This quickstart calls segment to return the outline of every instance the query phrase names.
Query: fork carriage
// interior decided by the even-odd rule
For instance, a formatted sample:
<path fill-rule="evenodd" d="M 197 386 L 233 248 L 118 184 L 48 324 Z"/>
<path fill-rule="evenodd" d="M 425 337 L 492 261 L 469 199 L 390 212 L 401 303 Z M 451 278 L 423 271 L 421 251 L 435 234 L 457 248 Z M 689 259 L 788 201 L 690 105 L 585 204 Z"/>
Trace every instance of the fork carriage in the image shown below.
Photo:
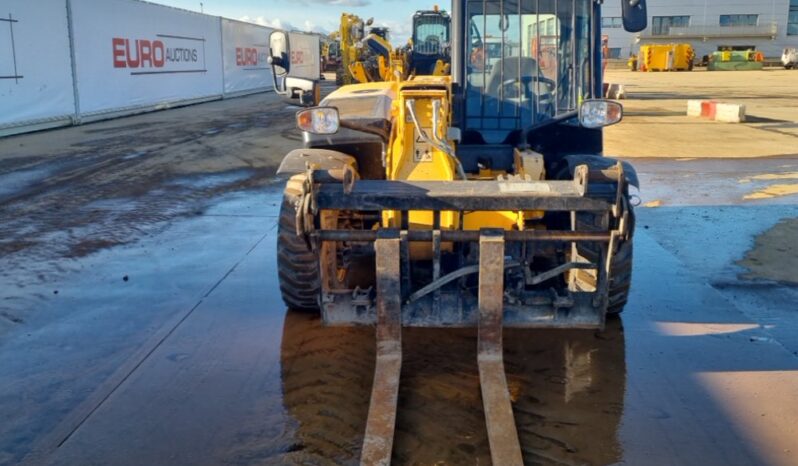
<path fill-rule="evenodd" d="M 400 242 L 400 274 L 395 278 L 399 283 L 402 325 L 425 327 L 476 327 L 478 319 L 475 277 L 479 271 L 479 241 L 485 233 L 500 237 L 505 244 L 503 276 L 508 285 L 503 293 L 504 325 L 512 327 L 602 328 L 605 320 L 612 259 L 618 245 L 629 238 L 629 207 L 626 203 L 626 185 L 623 166 L 619 163 L 610 169 L 591 172 L 584 165 L 577 167 L 573 180 L 551 181 L 527 181 L 523 180 L 426 182 L 363 180 L 342 182 L 340 174 L 312 171 L 308 175 L 297 227 L 316 251 L 325 251 L 327 245 L 335 245 L 337 251 L 359 249 L 373 262 L 374 243 L 381 238 L 396 237 Z M 342 286 L 343 280 L 332 275 L 346 272 L 340 269 L 326 273 L 322 264 L 321 310 L 325 324 L 332 325 L 375 324 L 377 295 L 373 281 L 368 279 L 354 286 Z M 531 229 L 506 231 L 489 228 L 473 230 L 439 228 L 442 211 L 460 214 L 475 211 L 543 211 L 571 218 L 565 228 L 558 230 Z M 339 224 L 351 227 L 351 222 L 324 222 L 325 212 L 334 212 L 335 217 L 380 219 L 385 211 L 398 212 L 399 228 L 383 228 L 376 224 L 367 229 L 338 228 Z M 433 228 L 412 228 L 408 220 L 411 212 L 430 211 L 433 217 Z M 610 183 L 616 188 L 613 196 L 596 197 L 588 195 L 590 179 L 597 183 Z M 607 228 L 578 229 L 576 218 L 584 214 L 600 217 Z M 422 243 L 431 254 L 421 259 L 413 259 L 411 243 Z M 598 253 L 592 260 L 579 254 L 580 245 L 591 245 Z M 533 267 L 531 263 L 542 258 L 543 251 L 561 260 Z M 592 275 L 595 281 L 588 287 L 575 275 L 576 271 Z"/>

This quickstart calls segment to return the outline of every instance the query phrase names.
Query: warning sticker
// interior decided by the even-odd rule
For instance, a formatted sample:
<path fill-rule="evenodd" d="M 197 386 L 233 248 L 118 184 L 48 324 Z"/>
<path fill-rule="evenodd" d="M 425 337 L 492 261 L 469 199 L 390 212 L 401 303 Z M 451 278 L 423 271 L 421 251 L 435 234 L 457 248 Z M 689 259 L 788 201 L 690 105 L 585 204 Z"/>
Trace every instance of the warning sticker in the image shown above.
<path fill-rule="evenodd" d="M 424 141 L 416 132 L 416 137 L 414 143 L 413 152 L 413 158 L 414 162 L 419 163 L 428 162 L 432 162 L 432 146 L 428 143 L 424 142 Z M 429 134 L 430 129 L 425 129 L 425 133 Z"/>

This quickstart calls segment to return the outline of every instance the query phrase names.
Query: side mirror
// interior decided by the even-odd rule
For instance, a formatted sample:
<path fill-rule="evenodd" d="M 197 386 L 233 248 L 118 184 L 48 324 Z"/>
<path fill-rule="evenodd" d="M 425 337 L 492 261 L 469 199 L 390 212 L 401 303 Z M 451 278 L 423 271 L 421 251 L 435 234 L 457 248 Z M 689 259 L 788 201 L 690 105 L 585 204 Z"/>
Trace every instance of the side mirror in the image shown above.
<path fill-rule="evenodd" d="M 270 56 L 268 60 L 272 67 L 275 77 L 283 77 L 287 75 L 290 70 L 290 52 L 289 41 L 287 33 L 283 31 L 273 31 L 270 35 Z"/>
<path fill-rule="evenodd" d="M 629 32 L 640 32 L 647 28 L 647 9 L 645 0 L 621 0 L 622 6 L 622 17 L 624 29 Z"/>

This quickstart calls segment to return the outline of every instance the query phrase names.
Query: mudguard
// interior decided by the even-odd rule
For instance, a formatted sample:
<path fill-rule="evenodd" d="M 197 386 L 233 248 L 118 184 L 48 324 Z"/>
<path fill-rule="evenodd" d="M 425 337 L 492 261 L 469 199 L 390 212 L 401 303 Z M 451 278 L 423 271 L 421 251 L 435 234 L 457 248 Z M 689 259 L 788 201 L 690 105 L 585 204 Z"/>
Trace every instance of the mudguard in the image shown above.
<path fill-rule="evenodd" d="M 583 164 L 587 165 L 591 169 L 607 169 L 611 168 L 617 164 L 620 160 L 614 158 L 590 154 L 573 154 L 563 157 L 568 165 L 571 174 L 573 174 L 576 167 Z M 629 184 L 639 189 L 639 180 L 633 165 L 625 161 L 621 161 L 626 179 Z"/>
<path fill-rule="evenodd" d="M 308 164 L 319 170 L 327 170 L 341 168 L 348 165 L 357 171 L 357 163 L 355 158 L 341 152 L 325 149 L 302 148 L 293 150 L 286 155 L 280 165 L 277 171 L 277 175 L 291 176 L 295 174 L 304 173 L 307 169 Z"/>

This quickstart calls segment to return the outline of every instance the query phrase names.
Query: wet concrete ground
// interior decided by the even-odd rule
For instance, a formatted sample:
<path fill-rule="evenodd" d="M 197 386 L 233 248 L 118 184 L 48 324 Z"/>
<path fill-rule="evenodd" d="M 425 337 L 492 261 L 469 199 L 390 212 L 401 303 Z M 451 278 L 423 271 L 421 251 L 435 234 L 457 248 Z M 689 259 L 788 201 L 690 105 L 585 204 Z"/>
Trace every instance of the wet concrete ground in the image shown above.
<path fill-rule="evenodd" d="M 322 328 L 315 316 L 287 311 L 279 298 L 275 266 L 275 226 L 281 186 L 271 177 L 280 153 L 251 149 L 250 162 L 263 169 L 241 166 L 225 151 L 187 160 L 194 146 L 239 130 L 226 126 L 216 134 L 192 133 L 187 139 L 153 149 L 154 165 L 144 157 L 111 157 L 112 150 L 127 151 L 131 142 L 107 141 L 96 157 L 108 155 L 100 171 L 82 163 L 80 154 L 37 149 L 39 159 L 26 152 L 0 161 L 2 183 L 0 285 L 0 464 L 268 464 L 356 464 L 364 429 L 374 361 L 374 331 L 366 328 Z M 782 231 L 783 220 L 798 218 L 795 195 L 745 201 L 745 194 L 776 181 L 739 179 L 795 171 L 798 158 L 700 161 L 635 160 L 643 182 L 642 202 L 661 201 L 661 208 L 639 208 L 633 292 L 626 313 L 602 332 L 552 331 L 508 331 L 505 340 L 508 382 L 527 464 L 753 464 L 798 465 L 798 287 L 789 272 L 781 281 L 743 265 L 771 246 L 757 235 Z M 475 332 L 413 329 L 404 331 L 405 353 L 394 461 L 398 464 L 490 464 L 479 391 Z M 270 95 L 248 103 L 234 101 L 191 107 L 172 123 L 193 132 L 188 122 L 235 110 L 242 119 L 260 112 L 278 121 L 294 112 Z M 245 129 L 263 145 L 293 144 L 291 129 L 266 135 L 257 120 Z M 167 112 L 100 124 L 120 128 L 174 116 Z M 83 145 L 79 131 L 98 129 L 92 125 L 43 135 Z M 0 141 L 0 149 L 40 141 L 38 134 Z M 784 250 L 785 264 L 794 259 L 795 249 Z M 172 168 L 182 153 L 184 170 Z"/>

